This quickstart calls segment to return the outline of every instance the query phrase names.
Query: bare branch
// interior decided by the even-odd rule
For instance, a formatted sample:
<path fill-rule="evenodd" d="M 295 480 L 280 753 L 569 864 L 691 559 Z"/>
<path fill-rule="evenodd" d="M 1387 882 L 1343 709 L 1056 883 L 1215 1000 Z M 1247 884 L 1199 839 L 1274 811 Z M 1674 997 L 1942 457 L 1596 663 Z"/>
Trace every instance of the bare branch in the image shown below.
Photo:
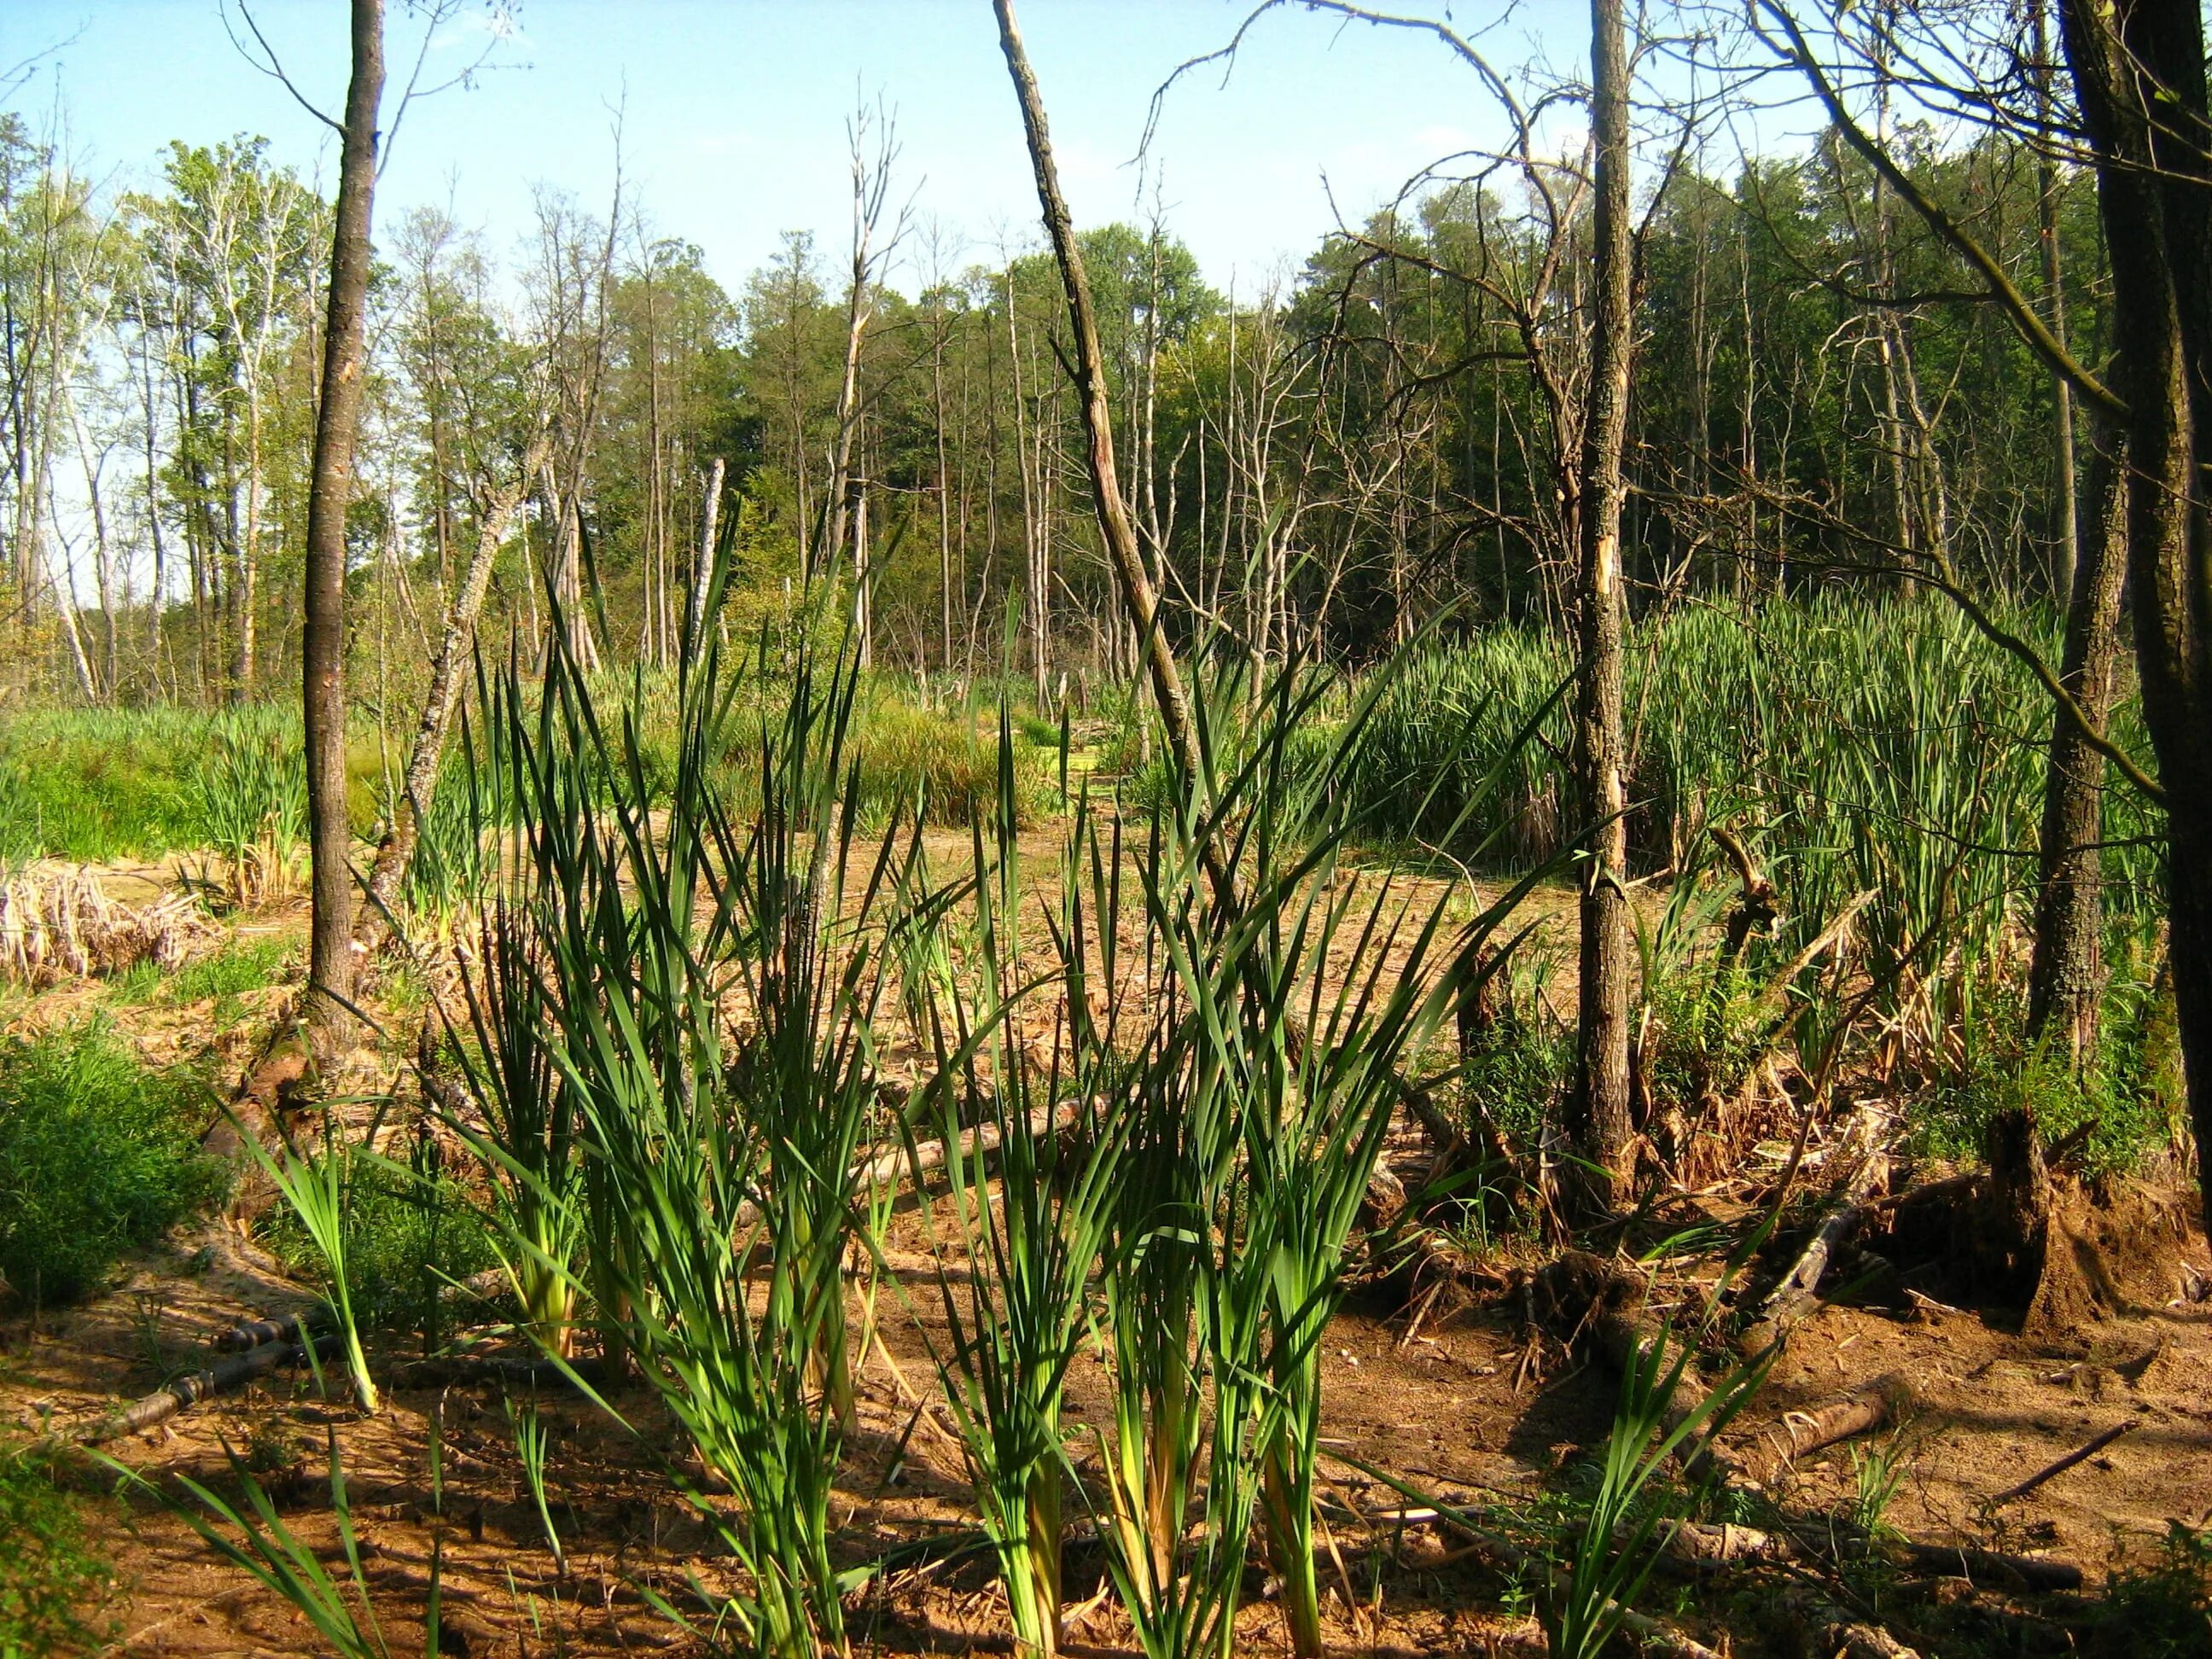
<path fill-rule="evenodd" d="M 279 58 L 258 26 L 245 0 L 237 0 L 238 9 L 262 54 L 258 58 L 241 42 L 231 27 L 227 3 L 219 11 L 228 36 L 244 59 L 258 70 L 280 82 L 304 111 L 343 137 L 344 130 L 341 121 L 325 113 L 304 95 L 286 73 Z"/>
<path fill-rule="evenodd" d="M 1995 258 L 1971 234 L 1929 196 L 1848 111 L 1832 82 L 1819 64 L 1794 16 L 1779 0 L 1753 0 L 1757 9 L 1773 19 L 1788 38 L 1787 48 L 1768 39 L 1769 46 L 1802 73 L 1842 138 L 1872 166 L 1908 205 L 1989 284 L 1991 298 L 1998 303 L 2031 347 L 2093 404 L 2117 420 L 2128 419 L 2126 404 L 2069 351 Z"/>

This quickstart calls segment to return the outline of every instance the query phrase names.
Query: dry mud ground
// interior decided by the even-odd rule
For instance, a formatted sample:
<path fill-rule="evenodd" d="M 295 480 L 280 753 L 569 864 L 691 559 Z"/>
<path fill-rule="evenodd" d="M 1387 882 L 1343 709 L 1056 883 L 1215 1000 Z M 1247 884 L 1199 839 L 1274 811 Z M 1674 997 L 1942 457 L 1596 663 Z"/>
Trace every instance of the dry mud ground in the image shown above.
<path fill-rule="evenodd" d="M 2092 1595 L 2110 1570 L 2148 1559 L 2170 1521 L 2212 1522 L 2212 1267 L 2201 1235 L 2180 1224 L 2112 1295 L 2074 1297 L 2032 1322 L 1899 1297 L 1900 1306 L 1829 1304 L 1800 1329 L 1730 1442 L 1747 1447 L 1785 1428 L 1790 1415 L 1877 1382 L 1899 1402 L 1896 1430 L 1802 1460 L 1768 1494 L 1786 1511 L 1810 1518 L 1848 1509 L 1864 1448 L 1893 1449 L 1905 1472 L 1886 1519 L 1914 1540 L 2046 1554 L 2081 1565 Z M 250 1450 L 293 1528 L 337 1564 L 326 1472 L 330 1443 L 342 1455 L 365 1566 L 393 1653 L 418 1652 L 434 1538 L 441 1541 L 446 1652 L 470 1656 L 708 1650 L 649 1606 L 642 1585 L 686 1606 L 691 1580 L 713 1586 L 727 1571 L 654 1468 L 672 1432 L 640 1392 L 617 1395 L 635 1436 L 573 1396 L 544 1395 L 553 1516 L 568 1554 L 557 1567 L 524 1482 L 498 1385 L 393 1386 L 382 1414 L 368 1420 L 305 1375 L 283 1374 L 109 1449 L 125 1462 L 227 1486 L 224 1445 Z M 1413 1319 L 1382 1288 L 1364 1292 L 1330 1328 L 1324 1353 L 1329 1448 L 1454 1503 L 1538 1510 L 1609 1428 L 1616 1384 L 1525 1328 L 1512 1262 Z M 311 1298 L 244 1241 L 229 1233 L 184 1239 L 133 1261 L 115 1289 L 91 1304 L 0 1326 L 0 1423 L 26 1430 L 101 1412 L 198 1364 L 212 1333 L 245 1316 L 297 1309 Z M 1329 1465 L 1328 1636 L 1342 1654 L 1534 1650 L 1528 1596 L 1450 1529 L 1388 1518 L 1404 1501 L 1346 1462 Z M 931 1337 L 941 1336 L 920 1211 L 900 1218 L 836 1510 L 854 1559 L 955 1533 L 969 1516 L 957 1454 L 934 1412 Z M 109 1500 L 86 1478 L 98 1535 L 119 1570 L 111 1653 L 216 1656 L 305 1653 L 321 1645 L 297 1613 L 211 1553 L 161 1506 Z M 848 1603 L 854 1648 L 866 1651 L 1005 1650 L 1005 1621 L 984 1561 L 912 1557 Z M 1788 1578 L 1731 1575 L 1699 1583 L 1655 1578 L 1640 1605 L 1735 1654 L 1803 1652 L 1799 1628 L 1779 1612 Z M 196 1054 L 232 1069 L 245 1062 L 257 999 L 246 1005 L 133 1011 L 124 1026 L 156 1060 Z M 1067 1559 L 1073 1644 L 1127 1650 L 1130 1632 L 1103 1590 L 1099 1553 L 1078 1539 Z M 0 1006 L 0 1019 L 19 1025 L 82 1017 L 100 994 L 82 985 Z M 1237 1637 L 1240 1653 L 1288 1650 L 1256 1571 Z M 2124 1425 L 2121 1437 L 2021 1499 L 1992 1507 L 1991 1498 L 2101 1432 Z M 1884 1625 L 1911 1643 L 1955 1587 L 1883 1601 Z M 1100 1376 L 1086 1362 L 1070 1381 L 1072 1416 L 1089 1422 L 1103 1402 Z M 1416 1130 L 1404 1128 L 1390 1148 L 1395 1166 L 1417 1177 L 1429 1157 Z M 443 1503 L 434 1502 L 428 1448 L 432 1418 L 442 1424 Z M 1692 1293 L 1712 1262 L 1676 1263 L 1676 1290 Z M 300 916 L 282 909 L 245 925 L 287 932 Z M 387 1375 L 414 1356 L 388 1345 L 375 1356 Z M 1921 1653 L 1956 1651 L 1920 1633 Z"/>

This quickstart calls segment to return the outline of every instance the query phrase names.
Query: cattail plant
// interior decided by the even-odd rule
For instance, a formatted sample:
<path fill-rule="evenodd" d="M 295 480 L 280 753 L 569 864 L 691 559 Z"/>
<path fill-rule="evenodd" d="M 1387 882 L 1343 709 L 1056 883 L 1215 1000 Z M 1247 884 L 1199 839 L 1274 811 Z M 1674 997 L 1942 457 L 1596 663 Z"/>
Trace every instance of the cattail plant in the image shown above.
<path fill-rule="evenodd" d="M 231 904 L 246 908 L 282 895 L 288 888 L 307 830 L 307 779 L 295 732 L 261 709 L 228 710 L 211 723 L 212 746 L 191 775 L 189 789 L 196 839 L 220 861 L 224 878 L 215 884 Z"/>
<path fill-rule="evenodd" d="M 953 1238 L 936 1249 L 938 1295 L 951 1338 L 939 1356 L 939 1372 L 963 1446 L 977 1507 L 994 1550 L 1017 1641 L 1026 1650 L 1049 1656 L 1059 1650 L 1065 1457 L 1060 1413 L 1064 1380 L 1088 1328 L 1090 1279 L 1107 1247 L 1127 1119 L 1095 1092 L 1097 1047 L 1066 1043 L 1070 989 L 1041 1058 L 1025 1045 L 1024 1016 L 1054 991 L 1080 984 L 1053 971 L 1030 975 L 1019 943 L 1018 797 L 1011 723 L 1001 711 L 999 800 L 990 834 L 974 828 L 972 877 L 962 888 L 973 903 L 973 962 L 969 984 L 943 983 L 916 1000 L 934 1064 L 914 1114 L 944 1137 Z M 911 970 L 927 984 L 935 980 L 934 924 L 909 933 Z M 1054 931 L 1064 957 L 1081 947 L 1064 900 L 1062 924 Z M 933 922 L 945 906 L 927 898 L 910 909 Z M 988 1139 L 995 1139 L 998 1181 L 990 1179 Z M 1080 844 L 1090 819 L 1079 808 L 1075 843 Z M 996 1131 L 971 1136 L 961 1151 L 966 1126 Z M 951 1261 L 968 1269 L 957 1285 Z"/>
<path fill-rule="evenodd" d="M 480 915 L 474 960 L 463 963 L 471 1043 L 460 1046 L 476 1115 L 468 1118 L 447 1110 L 443 1117 L 482 1163 L 493 1200 L 493 1237 L 501 1246 L 528 1336 L 548 1353 L 566 1358 L 574 1352 L 580 1279 L 578 1267 L 586 1228 L 573 1094 L 565 1088 L 547 1039 L 550 1000 L 533 949 L 534 932 L 526 911 L 513 898 L 500 896 Z"/>
<path fill-rule="evenodd" d="M 368 1155 L 337 1146 L 326 1130 L 321 1152 L 302 1152 L 288 1139 L 272 1153 L 248 1127 L 234 1120 L 243 1144 L 285 1201 L 324 1262 L 329 1285 L 327 1304 L 344 1346 L 353 1391 L 362 1412 L 374 1416 L 380 1408 L 380 1395 L 370 1370 L 356 1315 L 350 1183 L 354 1158 Z"/>
<path fill-rule="evenodd" d="M 875 1092 L 872 1023 L 884 992 L 880 912 L 904 885 L 914 837 L 896 824 L 865 857 L 855 844 L 846 749 L 858 672 L 848 649 L 817 674 L 813 647 L 799 648 L 780 706 L 763 702 L 753 724 L 757 811 L 742 824 L 726 803 L 726 762 L 742 727 L 716 640 L 687 641 L 671 753 L 648 757 L 635 697 L 603 717 L 607 689 L 578 672 L 556 625 L 535 714 L 512 699 L 501 732 L 510 747 L 534 936 L 526 954 L 583 1163 L 586 1270 L 559 1269 L 578 1293 L 589 1285 L 607 1346 L 629 1356 L 735 1508 L 697 1501 L 746 1573 L 727 1614 L 757 1651 L 787 1656 L 843 1650 L 842 1579 L 832 1559 L 830 1494 L 851 1404 L 844 1267 L 855 1211 L 854 1166 Z M 711 601 L 726 574 L 726 549 L 714 574 Z"/>
<path fill-rule="evenodd" d="M 1231 1638 L 1246 1532 L 1261 1516 L 1296 1650 L 1321 1651 L 1313 1498 L 1321 1430 L 1320 1335 L 1340 1305 L 1346 1245 L 1406 1081 L 1442 1019 L 1504 955 L 1480 948 L 1534 875 L 1463 928 L 1449 925 L 1456 890 L 1361 881 L 1344 858 L 1360 811 L 1345 777 L 1384 679 L 1352 696 L 1332 723 L 1321 718 L 1336 688 L 1293 665 L 1251 690 L 1224 682 L 1197 702 L 1202 769 L 1156 820 L 1139 875 L 1154 996 L 1134 1085 L 1121 1250 L 1109 1277 L 1117 1383 L 1116 1443 L 1109 1460 L 1119 1571 L 1148 1652 L 1226 1651 Z M 1176 1550 L 1201 1468 L 1205 1522 L 1195 1560 L 1186 1571 Z"/>
<path fill-rule="evenodd" d="M 1148 1659 L 1224 1652 L 1231 1638 L 1257 1487 L 1253 1452 L 1262 1409 L 1263 1307 L 1232 1255 L 1242 1237 L 1242 1195 L 1235 1181 L 1242 1109 L 1216 1038 L 1225 1036 L 1204 937 L 1215 899 L 1188 817 L 1152 823 L 1132 889 L 1126 885 L 1121 821 L 1082 848 L 1088 919 L 1103 1010 L 1091 1016 L 1087 979 L 1074 977 L 1068 999 L 1078 1042 L 1093 1049 L 1103 1110 L 1122 1123 L 1123 1152 L 1109 1218 L 1103 1343 L 1113 1385 L 1112 1437 L 1103 1447 L 1109 1568 Z M 1133 927 L 1141 935 L 1140 960 L 1124 962 L 1121 940 Z M 1183 1544 L 1194 1507 L 1200 1512 L 1198 1541 L 1187 1556 Z M 1071 939 L 1082 939 L 1085 908 L 1076 908 Z"/>

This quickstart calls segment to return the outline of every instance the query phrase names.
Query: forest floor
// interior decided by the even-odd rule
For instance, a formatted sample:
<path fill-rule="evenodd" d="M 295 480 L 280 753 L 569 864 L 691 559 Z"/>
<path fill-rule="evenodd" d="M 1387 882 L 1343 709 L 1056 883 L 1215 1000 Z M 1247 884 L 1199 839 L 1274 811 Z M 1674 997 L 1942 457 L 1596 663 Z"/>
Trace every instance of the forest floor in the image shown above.
<path fill-rule="evenodd" d="M 2033 1310 L 1977 1308 L 1938 1282 L 1883 1278 L 1826 1301 L 1799 1328 L 1727 1443 L 1753 1451 L 1824 1404 L 1878 1388 L 1893 1405 L 1882 1431 L 1785 1464 L 1733 1518 L 1793 1533 L 1800 1559 L 1781 1569 L 1655 1578 L 1638 1605 L 1728 1653 L 1804 1652 L 1806 1589 L 1876 1620 L 1922 1654 L 2158 1651 L 2100 1643 L 2100 1595 L 2147 1584 L 2172 1526 L 2212 1523 L 2212 1259 L 2181 1195 L 2145 1184 L 2101 1206 L 2081 1198 L 2059 1234 L 2075 1262 L 2075 1294 L 2043 1297 Z M 404 1338 L 371 1350 L 390 1386 L 384 1412 L 368 1419 L 305 1374 L 282 1374 L 107 1449 L 124 1462 L 229 1487 L 224 1448 L 246 1456 L 301 1536 L 337 1560 L 328 1458 L 341 1455 L 365 1570 L 393 1652 L 416 1651 L 436 1541 L 447 1653 L 467 1655 L 708 1650 L 649 1604 L 647 1591 L 684 1607 L 728 1570 L 654 1465 L 673 1433 L 641 1391 L 613 1394 L 634 1434 L 570 1394 L 541 1395 L 552 1521 L 567 1555 L 557 1562 L 520 1469 L 501 1383 L 411 1382 Z M 1328 1640 L 1342 1654 L 1540 1651 L 1531 1583 L 1448 1523 L 1399 1516 L 1407 1500 L 1357 1466 L 1384 1471 L 1445 1504 L 1542 1528 L 1609 1432 L 1619 1388 L 1613 1375 L 1528 1324 L 1530 1275 L 1549 1253 L 1525 1238 L 1496 1244 L 1447 1295 L 1412 1298 L 1381 1279 L 1357 1292 L 1324 1343 Z M 1006 1618 L 985 1558 L 930 1548 L 971 1523 L 958 1454 L 937 1411 L 932 1339 L 942 1337 L 924 1210 L 910 1203 L 894 1222 L 836 1511 L 854 1561 L 912 1547 L 848 1605 L 857 1651 L 1006 1650 Z M 201 1364 L 211 1335 L 243 1318 L 301 1310 L 314 1297 L 228 1221 L 131 1260 L 113 1287 L 91 1302 L 0 1324 L 0 1424 L 27 1432 L 96 1415 Z M 109 1653 L 289 1655 L 318 1645 L 291 1606 L 218 1559 L 174 1513 L 146 1501 L 108 1500 L 90 1473 L 82 1481 L 118 1577 Z M 239 1078 L 295 988 L 283 984 L 191 1002 L 117 1006 L 95 982 L 0 1000 L 0 1026 L 19 1030 L 103 1016 L 154 1064 L 190 1063 L 214 1078 Z M 2074 1563 L 2086 1576 L 2081 1596 L 2034 1599 L 2005 1579 L 1909 1578 L 1851 1558 L 1849 1528 L 1895 1473 L 1876 1517 L 1901 1539 Z M 1710 1225 L 1653 1269 L 1668 1299 L 1688 1302 L 1714 1285 L 1742 1208 L 1689 1194 L 1668 1212 L 1669 1231 Z M 1072 1647 L 1129 1650 L 1097 1548 L 1077 1539 L 1067 1557 Z M 1288 1651 L 1258 1573 L 1237 1629 L 1239 1652 Z M 294 900 L 231 921 L 230 938 L 304 939 L 304 908 Z M 1433 1156 L 1418 1127 L 1401 1125 L 1387 1157 L 1415 1185 Z M 2015 1501 L 1998 1494 L 2112 1429 L 2118 1437 Z M 1097 1422 L 1103 1378 L 1087 1360 L 1069 1381 L 1070 1417 Z M 362 1064 L 394 1074 L 410 1046 L 395 1036 Z M 1057 866 L 1040 838 L 1035 892 Z M 1568 896 L 1549 892 L 1536 905 L 1556 918 Z M 1073 1441 L 1079 1464 L 1097 1453 L 1087 1431 Z"/>

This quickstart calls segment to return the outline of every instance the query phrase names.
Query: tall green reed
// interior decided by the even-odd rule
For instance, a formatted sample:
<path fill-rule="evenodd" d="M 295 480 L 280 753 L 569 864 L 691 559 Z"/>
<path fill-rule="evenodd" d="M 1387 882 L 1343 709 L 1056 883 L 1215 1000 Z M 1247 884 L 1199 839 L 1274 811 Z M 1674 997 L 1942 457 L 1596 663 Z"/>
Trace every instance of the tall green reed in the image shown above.
<path fill-rule="evenodd" d="M 908 825 L 893 823 L 871 851 L 857 839 L 848 757 L 857 668 L 849 649 L 822 661 L 805 646 L 783 675 L 784 699 L 741 708 L 717 640 L 687 641 L 671 747 L 647 749 L 639 683 L 621 703 L 577 670 L 556 626 L 542 685 L 526 698 L 512 659 L 498 731 L 515 798 L 534 974 L 561 1097 L 574 1113 L 581 1171 L 585 1264 L 544 1262 L 594 1303 L 604 1347 L 629 1358 L 733 1504 L 694 1498 L 745 1571 L 745 1585 L 725 1612 L 757 1652 L 792 1656 L 844 1648 L 842 1595 L 853 1582 L 834 1560 L 829 1495 L 853 1405 L 844 1268 L 856 1210 L 854 1168 L 875 1094 L 874 1021 L 886 986 L 883 930 L 917 843 Z M 729 808 L 730 757 L 744 744 L 752 754 L 749 816 Z"/>
<path fill-rule="evenodd" d="M 241 1571 L 296 1609 L 317 1635 L 343 1659 L 393 1659 L 394 1650 L 379 1619 L 349 1498 L 348 1482 L 333 1432 L 329 1448 L 329 1493 L 345 1572 L 343 1581 L 325 1565 L 321 1553 L 291 1528 L 275 1499 L 255 1477 L 247 1462 L 226 1443 L 224 1452 L 244 1501 L 236 1504 L 189 1475 L 176 1477 L 190 1503 L 149 1480 L 143 1472 L 100 1452 L 94 1455 L 127 1488 L 149 1494 L 175 1513 L 222 1559 Z M 442 1638 L 443 1531 L 433 1529 L 423 1624 L 423 1655 L 431 1659 L 448 1650 Z M 434 1417 L 429 1442 L 429 1471 L 434 1508 L 442 1504 L 442 1444 Z"/>
<path fill-rule="evenodd" d="M 350 1188 L 356 1158 L 374 1156 L 368 1151 L 339 1147 L 331 1136 L 325 1120 L 325 1139 L 321 1152 L 303 1152 L 286 1138 L 278 1152 L 271 1152 L 246 1124 L 236 1124 L 242 1142 L 290 1209 L 325 1264 L 329 1284 L 328 1305 L 343 1341 L 353 1390 L 362 1412 L 374 1415 L 380 1409 L 380 1395 L 370 1370 L 356 1314 L 356 1280 Z"/>
<path fill-rule="evenodd" d="M 1340 1303 L 1347 1243 L 1395 1109 L 1439 1024 L 1498 958 L 1480 947 L 1525 885 L 1463 927 L 1452 924 L 1455 884 L 1364 878 L 1347 855 L 1364 807 L 1344 778 L 1385 680 L 1351 694 L 1293 664 L 1255 687 L 1232 678 L 1209 683 L 1195 702 L 1200 764 L 1166 793 L 1138 862 L 1134 909 L 1145 959 L 1123 969 L 1120 849 L 1089 862 L 1105 1021 L 1084 1033 L 1115 1060 L 1128 1140 L 1105 1289 L 1115 1389 L 1115 1438 L 1106 1457 L 1112 1565 L 1148 1654 L 1226 1653 L 1232 1638 L 1247 1535 L 1263 1519 L 1296 1650 L 1317 1654 L 1322 1644 L 1313 1512 L 1322 1407 L 1319 1340 Z M 1193 1505 L 1203 1516 L 1194 1550 L 1181 1547 Z"/>
<path fill-rule="evenodd" d="M 1942 1064 L 1977 1027 L 1993 981 L 2014 952 L 2031 896 L 2050 705 L 2033 676 L 1942 602 L 1923 595 L 1874 605 L 1849 594 L 1759 605 L 1703 605 L 1638 625 L 1630 646 L 1632 858 L 1645 872 L 1686 870 L 1708 824 L 1737 819 L 1758 842 L 1783 901 L 1770 954 L 1788 963 L 1850 906 L 1861 907 L 1824 968 L 1876 984 L 1869 1007 L 1912 1062 Z M 1564 814 L 1565 711 L 1545 712 L 1516 754 L 1515 735 L 1572 665 L 1567 641 L 1541 631 L 1499 628 L 1447 648 L 1417 648 L 1396 664 L 1344 781 L 1371 810 L 1374 831 L 1434 845 L 1493 870 L 1518 871 L 1571 835 Z M 2143 836 L 2148 811 L 2123 788 L 2106 797 L 2108 898 L 2114 931 L 2133 936 L 2155 923 L 2159 877 Z M 1503 817 L 1461 817 L 1461 805 L 1501 767 L 1509 782 Z M 2139 707 L 2129 697 L 2115 714 L 2116 739 L 2141 747 Z M 2048 619 L 2021 616 L 2014 630 L 2052 647 Z"/>
<path fill-rule="evenodd" d="M 910 977 L 929 989 L 910 999 L 934 1062 L 912 1115 L 943 1138 L 953 1239 L 935 1244 L 936 1291 L 950 1336 L 938 1355 L 939 1376 L 963 1443 L 975 1501 L 997 1559 L 1018 1643 L 1046 1656 L 1060 1648 L 1065 1466 L 1061 1407 L 1065 1379 L 1089 1325 L 1091 1279 L 1107 1248 L 1127 1120 L 1099 1097 L 1097 1047 L 1066 1042 L 1079 985 L 1064 969 L 1080 945 L 1079 906 L 1065 898 L 1053 933 L 1060 961 L 1032 974 L 1019 940 L 1021 805 L 1010 718 L 1001 713 L 999 806 L 990 836 L 974 831 L 972 875 L 946 898 L 970 901 L 971 970 L 965 980 L 939 978 L 933 943 L 950 907 L 933 895 L 914 908 L 931 923 L 909 933 Z M 1036 1005 L 1058 993 L 1041 1057 L 1030 1050 Z M 1073 844 L 1081 845 L 1091 820 L 1079 805 Z"/>

